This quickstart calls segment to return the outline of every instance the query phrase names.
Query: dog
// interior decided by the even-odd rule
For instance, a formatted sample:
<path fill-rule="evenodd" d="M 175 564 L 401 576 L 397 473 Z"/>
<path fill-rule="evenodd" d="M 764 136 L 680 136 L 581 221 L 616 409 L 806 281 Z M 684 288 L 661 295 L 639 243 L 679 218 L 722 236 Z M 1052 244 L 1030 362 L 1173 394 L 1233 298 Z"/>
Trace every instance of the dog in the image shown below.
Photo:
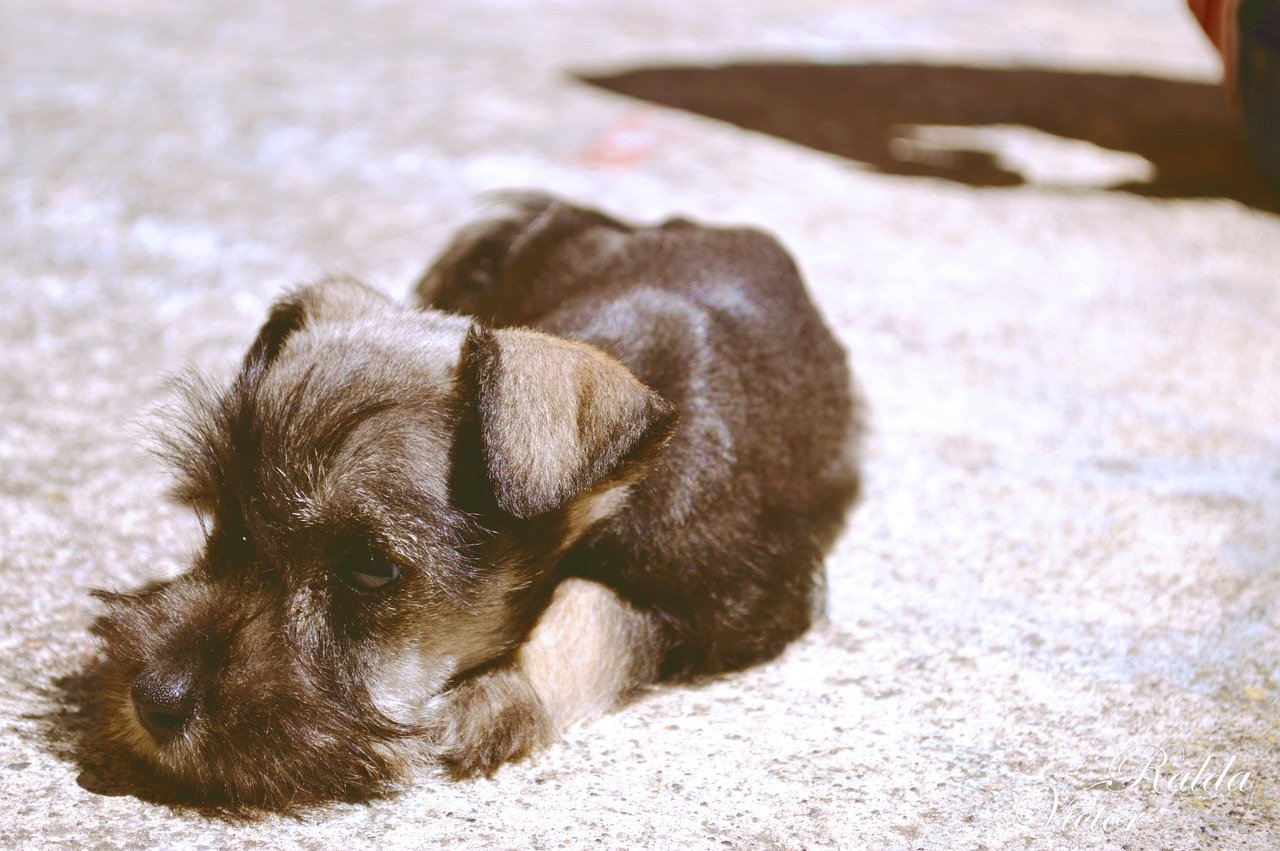
<path fill-rule="evenodd" d="M 279 809 L 386 794 L 424 763 L 443 766 L 454 779 L 486 774 L 552 744 L 567 726 L 619 706 L 651 685 L 729 672 L 772 658 L 808 628 L 820 604 L 822 562 L 857 494 L 861 405 L 842 349 L 817 313 L 791 257 L 772 237 L 754 229 L 704 227 L 683 219 L 640 228 L 545 195 L 508 196 L 501 210 L 461 231 L 416 286 L 416 306 L 404 307 L 355 280 L 331 279 L 291 292 L 272 308 L 229 388 L 190 377 L 162 434 L 163 454 L 176 470 L 175 497 L 200 514 L 207 539 L 188 573 L 125 593 L 98 592 L 107 607 L 94 626 L 100 645 L 95 688 L 106 734 L 160 777 L 204 801 Z"/>

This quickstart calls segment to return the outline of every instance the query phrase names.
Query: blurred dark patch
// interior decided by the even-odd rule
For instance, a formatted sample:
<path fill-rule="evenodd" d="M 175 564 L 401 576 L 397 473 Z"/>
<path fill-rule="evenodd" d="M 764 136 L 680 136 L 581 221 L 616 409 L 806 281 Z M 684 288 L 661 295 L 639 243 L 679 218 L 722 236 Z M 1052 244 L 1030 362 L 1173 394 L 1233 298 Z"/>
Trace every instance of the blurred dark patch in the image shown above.
<path fill-rule="evenodd" d="M 1239 117 L 1218 85 L 1154 77 L 1032 68 L 992 68 L 914 64 L 833 65 L 810 63 L 645 68 L 609 75 L 579 77 L 582 81 L 621 94 L 701 114 L 863 163 L 884 174 L 939 178 L 979 187 L 1017 186 L 1026 182 L 1023 175 L 1007 169 L 991 151 L 956 149 L 922 157 L 904 157 L 902 140 L 914 125 L 960 126 L 1017 125 L 1112 150 L 1138 154 L 1153 164 L 1156 173 L 1150 182 L 1127 182 L 1108 189 L 1161 198 L 1227 198 L 1268 211 L 1280 211 L 1280 200 L 1266 189 L 1262 173 L 1250 155 Z"/>

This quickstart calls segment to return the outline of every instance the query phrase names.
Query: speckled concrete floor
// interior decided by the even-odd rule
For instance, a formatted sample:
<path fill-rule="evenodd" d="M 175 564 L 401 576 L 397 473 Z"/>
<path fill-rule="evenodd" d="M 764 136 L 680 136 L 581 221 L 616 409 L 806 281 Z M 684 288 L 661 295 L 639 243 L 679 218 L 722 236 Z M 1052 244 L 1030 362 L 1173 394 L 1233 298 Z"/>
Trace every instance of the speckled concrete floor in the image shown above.
<path fill-rule="evenodd" d="M 143 0 L 8 0 L 0 6 L 0 752 L 0 846 L 29 848 L 463 846 L 491 848 L 1276 847 L 1280 844 L 1280 567 L 1279 217 L 1241 153 L 1212 54 L 1176 0 L 1060 0 L 997 5 L 943 0 L 687 3 L 671 0 L 168 4 Z M 194 522 L 162 502 L 163 476 L 145 456 L 131 424 L 160 394 L 164 375 L 190 363 L 227 371 L 281 288 L 329 272 L 352 272 L 399 293 L 485 188 L 539 186 L 639 218 L 678 212 L 769 227 L 792 247 L 852 357 L 875 412 L 866 497 L 830 561 L 829 620 L 774 664 L 701 687 L 661 692 L 570 735 L 561 747 L 488 780 L 457 785 L 426 775 L 396 799 L 238 825 L 141 801 L 61 746 L 54 683 L 87 657 L 91 586 L 125 586 L 179 569 L 199 538 Z M 1153 790 L 1150 773 L 1122 792 L 1088 791 L 1123 753 L 1136 758 L 1160 746 L 1171 756 Z M 1232 758 L 1237 788 L 1182 788 L 1172 771 L 1220 770 Z"/>

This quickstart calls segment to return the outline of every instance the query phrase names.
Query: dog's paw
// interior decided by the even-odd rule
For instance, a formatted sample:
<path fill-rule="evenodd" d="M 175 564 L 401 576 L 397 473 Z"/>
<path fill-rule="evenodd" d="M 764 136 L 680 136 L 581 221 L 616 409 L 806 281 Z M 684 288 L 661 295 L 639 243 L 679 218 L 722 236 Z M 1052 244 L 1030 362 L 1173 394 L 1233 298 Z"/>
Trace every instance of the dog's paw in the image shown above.
<path fill-rule="evenodd" d="M 453 779 L 492 775 L 502 764 L 522 759 L 555 741 L 555 732 L 550 719 L 524 675 L 515 668 L 500 668 L 479 675 L 463 682 L 443 697 L 429 724 L 432 752 Z"/>

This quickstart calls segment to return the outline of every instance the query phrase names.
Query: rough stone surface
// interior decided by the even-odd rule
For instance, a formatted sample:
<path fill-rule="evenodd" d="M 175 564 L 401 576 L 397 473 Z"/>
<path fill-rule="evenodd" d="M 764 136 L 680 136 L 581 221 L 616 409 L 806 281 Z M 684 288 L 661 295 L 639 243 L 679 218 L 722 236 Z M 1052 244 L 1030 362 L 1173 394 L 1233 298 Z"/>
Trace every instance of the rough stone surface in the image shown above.
<path fill-rule="evenodd" d="M 0 846 L 33 848 L 466 846 L 490 848 L 1279 847 L 1280 535 L 1280 221 L 1241 154 L 1210 50 L 1177 0 L 675 2 L 671 0 L 171 4 L 138 0 L 6 0 L 0 7 L 0 751 Z M 184 363 L 227 371 L 281 288 L 331 272 L 351 272 L 400 293 L 484 189 L 539 186 L 642 219 L 674 213 L 766 226 L 789 243 L 851 355 L 873 410 L 866 497 L 830 561 L 829 620 L 775 663 L 699 687 L 657 691 L 626 710 L 573 731 L 560 747 L 487 780 L 455 785 L 426 774 L 395 799 L 240 825 L 147 803 L 97 778 L 49 735 L 55 682 L 90 652 L 91 586 L 127 586 L 180 569 L 199 538 L 195 523 L 163 502 L 164 477 L 142 450 L 135 423 Z M 1085 793 L 1128 748 L 1168 747 L 1161 787 Z M 1045 825 L 1049 787 L 1081 806 L 1139 816 L 1135 825 Z M 1169 788 L 1169 769 L 1196 769 L 1252 771 L 1250 792 Z M 867 66 L 893 66 L 874 86 Z"/>

